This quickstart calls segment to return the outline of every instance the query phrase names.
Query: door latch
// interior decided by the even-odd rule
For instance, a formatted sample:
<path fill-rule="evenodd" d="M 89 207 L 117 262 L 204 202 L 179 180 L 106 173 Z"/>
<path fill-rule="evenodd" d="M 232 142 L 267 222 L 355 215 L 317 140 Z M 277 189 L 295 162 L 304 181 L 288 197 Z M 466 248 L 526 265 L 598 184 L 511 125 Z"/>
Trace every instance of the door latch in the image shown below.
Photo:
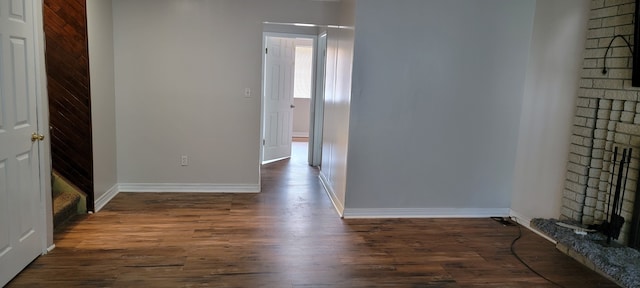
<path fill-rule="evenodd" d="M 36 132 L 34 132 L 31 136 L 31 140 L 32 142 L 39 141 L 43 141 L 45 137 L 44 135 L 40 134 L 39 134 Z"/>

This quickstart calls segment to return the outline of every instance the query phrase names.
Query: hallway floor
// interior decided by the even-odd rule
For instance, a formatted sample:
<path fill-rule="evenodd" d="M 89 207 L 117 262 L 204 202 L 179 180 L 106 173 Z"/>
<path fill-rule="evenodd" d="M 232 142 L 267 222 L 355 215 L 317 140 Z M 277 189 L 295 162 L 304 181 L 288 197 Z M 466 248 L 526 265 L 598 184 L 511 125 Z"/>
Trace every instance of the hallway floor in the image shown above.
<path fill-rule="evenodd" d="M 10 283 L 8 287 L 368 287 L 556 287 L 530 271 L 511 255 L 509 246 L 519 232 L 518 226 L 504 226 L 490 219 L 402 219 L 344 220 L 339 218 L 318 180 L 317 170 L 306 165 L 306 153 L 301 158 L 294 153 L 294 158 L 263 166 L 262 194 L 156 193 L 120 193 L 102 211 L 69 224 L 55 237 L 56 249 L 47 255 L 40 257 Z M 515 245 L 516 250 L 527 263 L 544 275 L 565 287 L 618 287 L 556 250 L 552 244 L 523 228 L 523 238 Z M 294 142 L 294 149 L 303 150 L 299 143 Z"/>

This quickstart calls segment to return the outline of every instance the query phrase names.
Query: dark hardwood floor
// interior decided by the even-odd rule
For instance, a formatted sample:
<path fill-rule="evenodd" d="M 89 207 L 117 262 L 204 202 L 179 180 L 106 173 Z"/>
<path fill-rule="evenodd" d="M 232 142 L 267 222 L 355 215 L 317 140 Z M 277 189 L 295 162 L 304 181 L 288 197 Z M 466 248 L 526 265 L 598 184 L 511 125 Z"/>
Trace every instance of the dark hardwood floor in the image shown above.
<path fill-rule="evenodd" d="M 121 193 L 99 213 L 81 217 L 55 234 L 56 249 L 47 255 L 40 257 L 10 283 L 7 287 L 557 287 L 531 272 L 510 253 L 510 244 L 519 232 L 518 226 L 504 226 L 490 219 L 419 219 L 343 220 L 338 217 L 317 178 L 317 171 L 306 165 L 306 155 L 297 158 L 267 165 L 263 169 L 263 192 L 259 194 L 233 194 Z M 552 244 L 523 228 L 522 239 L 515 244 L 516 251 L 533 268 L 564 287 L 618 287 L 556 250 Z M 304 150 L 300 143 L 294 143 L 297 150 Z"/>

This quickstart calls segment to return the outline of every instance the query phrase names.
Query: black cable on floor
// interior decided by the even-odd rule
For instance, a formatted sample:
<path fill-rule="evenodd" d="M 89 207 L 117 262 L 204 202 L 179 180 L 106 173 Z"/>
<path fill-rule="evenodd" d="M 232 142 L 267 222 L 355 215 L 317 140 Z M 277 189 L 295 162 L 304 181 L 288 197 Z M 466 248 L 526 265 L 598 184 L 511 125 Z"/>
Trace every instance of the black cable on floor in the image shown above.
<path fill-rule="evenodd" d="M 516 242 L 520 239 L 521 239 L 522 235 L 521 225 L 517 224 L 518 228 L 519 234 L 511 243 L 510 248 L 511 254 L 520 262 L 532 272 L 538 276 L 544 279 L 555 286 L 564 288 L 565 287 L 555 282 L 536 271 L 525 262 L 520 257 L 516 252 L 514 247 Z"/>

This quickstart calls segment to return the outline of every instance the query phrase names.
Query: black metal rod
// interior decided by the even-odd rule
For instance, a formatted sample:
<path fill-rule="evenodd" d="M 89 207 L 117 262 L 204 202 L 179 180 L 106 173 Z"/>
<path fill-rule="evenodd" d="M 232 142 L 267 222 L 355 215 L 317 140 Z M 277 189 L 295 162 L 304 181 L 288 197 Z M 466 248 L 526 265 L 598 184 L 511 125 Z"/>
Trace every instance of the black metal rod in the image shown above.
<path fill-rule="evenodd" d="M 612 214 L 611 223 L 613 223 L 613 215 L 616 214 L 618 206 L 619 198 L 620 197 L 623 174 L 623 169 L 625 164 L 627 149 L 623 149 L 623 153 L 618 168 L 618 173 L 616 182 L 616 186 L 612 209 Z"/>
<path fill-rule="evenodd" d="M 628 151 L 626 163 L 626 170 L 622 189 L 622 193 L 619 204 L 619 207 L 616 214 L 621 215 L 622 211 L 622 207 L 624 202 L 624 198 L 626 193 L 626 187 L 630 166 L 631 158 L 632 148 L 629 148 Z"/>
<path fill-rule="evenodd" d="M 610 221 L 610 212 L 611 197 L 613 193 L 612 188 L 613 190 L 613 183 L 615 175 L 615 170 L 617 161 L 617 157 L 618 147 L 614 147 L 614 152 L 612 164 L 613 166 L 611 170 L 611 175 L 609 183 L 610 183 L 609 191 L 608 195 L 608 199 L 605 206 L 606 212 L 605 210 L 606 221 Z"/>
<path fill-rule="evenodd" d="M 631 222 L 631 226 L 629 231 L 629 246 L 640 250 L 640 191 L 640 181 L 636 181 L 636 200 L 634 204 L 634 210 Z"/>
<path fill-rule="evenodd" d="M 616 186 L 613 205 L 611 208 L 609 227 L 607 235 L 607 244 L 610 244 L 612 236 L 617 232 L 613 230 L 618 228 L 616 226 L 619 216 L 616 212 L 619 200 L 621 189 L 623 173 L 623 168 L 625 164 L 627 149 L 623 149 L 623 153 L 618 168 L 618 173 L 616 181 Z"/>

